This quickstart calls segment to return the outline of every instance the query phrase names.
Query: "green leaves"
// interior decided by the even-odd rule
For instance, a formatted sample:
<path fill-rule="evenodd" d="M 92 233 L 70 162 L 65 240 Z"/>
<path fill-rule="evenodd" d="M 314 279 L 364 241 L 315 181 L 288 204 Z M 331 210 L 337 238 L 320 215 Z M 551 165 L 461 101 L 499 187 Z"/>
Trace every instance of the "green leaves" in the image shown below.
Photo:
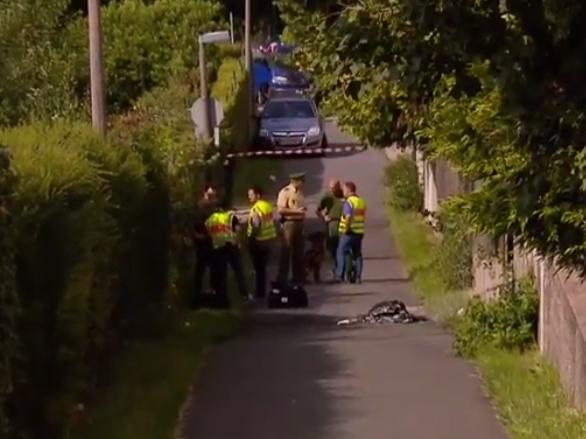
<path fill-rule="evenodd" d="M 280 5 L 287 27 L 287 33 L 301 48 L 298 58 L 300 65 L 314 73 L 323 96 L 323 103 L 347 129 L 371 145 L 384 146 L 396 141 L 416 141 L 430 158 L 445 158 L 465 178 L 483 183 L 473 193 L 459 197 L 457 201 L 476 229 L 494 235 L 508 233 L 544 254 L 558 257 L 562 264 L 586 274 L 584 207 L 586 203 L 586 117 L 583 79 L 586 75 L 586 48 L 583 25 L 586 20 L 586 6 L 564 0 L 510 1 L 503 10 L 499 2 L 478 1 L 470 3 L 451 0 L 413 1 L 361 0 L 320 14 L 303 10 L 295 0 L 281 0 Z"/>

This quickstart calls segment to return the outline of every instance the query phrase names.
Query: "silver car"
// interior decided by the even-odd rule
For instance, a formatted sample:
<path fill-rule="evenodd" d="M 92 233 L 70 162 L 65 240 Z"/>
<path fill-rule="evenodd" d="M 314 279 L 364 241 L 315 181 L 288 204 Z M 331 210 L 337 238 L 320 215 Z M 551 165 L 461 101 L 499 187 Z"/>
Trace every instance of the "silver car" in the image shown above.
<path fill-rule="evenodd" d="M 269 99 L 262 110 L 260 116 L 259 139 L 262 146 L 276 148 L 321 147 L 325 147 L 327 142 L 322 119 L 312 98 L 298 93 L 287 93 L 283 94 L 276 94 Z"/>

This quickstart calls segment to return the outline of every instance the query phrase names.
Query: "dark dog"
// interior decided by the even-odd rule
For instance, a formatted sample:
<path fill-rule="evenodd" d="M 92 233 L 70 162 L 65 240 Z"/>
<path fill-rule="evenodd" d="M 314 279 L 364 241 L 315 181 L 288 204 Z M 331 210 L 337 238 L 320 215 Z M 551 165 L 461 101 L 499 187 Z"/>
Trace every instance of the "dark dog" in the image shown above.
<path fill-rule="evenodd" d="M 315 232 L 306 237 L 310 244 L 310 248 L 305 253 L 305 266 L 306 276 L 313 275 L 314 280 L 317 284 L 321 282 L 321 278 L 320 274 L 321 270 L 321 266 L 325 258 L 325 233 L 321 232 Z"/>

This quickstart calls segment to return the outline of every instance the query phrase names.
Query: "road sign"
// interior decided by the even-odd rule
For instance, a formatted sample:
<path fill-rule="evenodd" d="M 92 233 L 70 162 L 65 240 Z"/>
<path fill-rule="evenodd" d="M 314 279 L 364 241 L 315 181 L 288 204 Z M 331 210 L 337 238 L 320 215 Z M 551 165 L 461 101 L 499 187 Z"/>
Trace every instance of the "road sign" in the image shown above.
<path fill-rule="evenodd" d="M 199 43 L 213 43 L 226 42 L 230 41 L 230 31 L 218 31 L 216 32 L 211 32 L 199 35 Z"/>
<path fill-rule="evenodd" d="M 192 120 L 195 125 L 197 133 L 201 136 L 203 136 L 205 131 L 204 122 L 205 115 L 204 101 L 202 98 L 198 98 L 193 104 L 190 110 Z M 210 97 L 209 100 L 210 109 L 209 113 L 211 118 L 210 123 L 212 129 L 220 125 L 224 118 L 224 112 L 222 103 Z"/>
<path fill-rule="evenodd" d="M 219 148 L 220 146 L 220 128 L 216 126 L 214 129 L 214 145 Z"/>

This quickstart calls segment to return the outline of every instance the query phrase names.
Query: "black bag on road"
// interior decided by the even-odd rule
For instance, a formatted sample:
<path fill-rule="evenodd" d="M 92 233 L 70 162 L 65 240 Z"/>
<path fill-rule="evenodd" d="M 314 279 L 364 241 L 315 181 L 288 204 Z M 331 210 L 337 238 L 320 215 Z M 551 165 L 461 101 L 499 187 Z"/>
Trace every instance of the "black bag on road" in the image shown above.
<path fill-rule="evenodd" d="M 213 290 L 203 292 L 197 301 L 197 308 L 218 309 L 226 309 L 230 308 L 230 304 L 228 296 L 220 295 L 216 294 Z"/>
<path fill-rule="evenodd" d="M 308 295 L 304 288 L 300 285 L 282 285 L 275 283 L 273 283 L 268 295 L 268 308 L 304 308 L 308 306 Z"/>

